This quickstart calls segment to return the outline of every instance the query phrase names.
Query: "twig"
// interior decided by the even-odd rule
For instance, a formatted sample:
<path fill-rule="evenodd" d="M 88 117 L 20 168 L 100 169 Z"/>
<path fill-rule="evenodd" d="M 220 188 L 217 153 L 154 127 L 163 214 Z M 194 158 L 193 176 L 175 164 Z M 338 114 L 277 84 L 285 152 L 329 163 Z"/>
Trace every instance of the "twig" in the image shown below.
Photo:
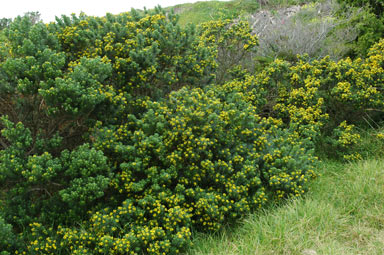
<path fill-rule="evenodd" d="M 51 194 L 47 189 L 43 188 L 33 188 L 28 190 L 30 191 L 28 192 L 35 191 L 43 191 L 49 195 L 51 198 L 52 196 Z"/>
<path fill-rule="evenodd" d="M 363 118 L 372 129 L 375 129 L 365 117 L 363 117 Z"/>
<path fill-rule="evenodd" d="M 368 115 L 365 111 L 365 113 L 372 122 L 378 127 L 379 127 L 381 126 L 377 124 L 369 115 L 369 113 Z"/>
<path fill-rule="evenodd" d="M 384 110 L 376 109 L 372 108 L 369 108 L 365 110 L 368 111 L 373 111 L 384 112 Z"/>
<path fill-rule="evenodd" d="M 0 137 L 0 142 L 1 146 L 5 149 L 9 147 L 8 146 Z"/>

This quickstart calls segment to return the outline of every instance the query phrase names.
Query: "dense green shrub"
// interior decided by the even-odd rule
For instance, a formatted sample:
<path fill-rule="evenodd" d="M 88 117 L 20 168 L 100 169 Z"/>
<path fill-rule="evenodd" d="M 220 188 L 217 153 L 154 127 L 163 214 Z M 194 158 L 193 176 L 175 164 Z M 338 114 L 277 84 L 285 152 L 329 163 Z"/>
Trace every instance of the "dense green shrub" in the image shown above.
<path fill-rule="evenodd" d="M 8 115 L 10 120 L 16 123 L 20 121 L 31 130 L 33 138 L 51 139 L 55 134 L 63 138 L 63 148 L 74 148 L 84 141 L 82 135 L 98 120 L 112 122 L 123 113 L 135 112 L 137 108 L 136 99 L 148 96 L 157 99 L 186 84 L 200 86 L 200 79 L 213 79 L 208 72 L 215 66 L 214 56 L 197 41 L 197 37 L 193 28 L 182 29 L 176 24 L 177 20 L 175 16 L 163 14 L 159 9 L 153 14 L 139 14 L 135 12 L 101 18 L 82 16 L 65 17 L 47 25 L 40 22 L 34 24 L 29 17 L 17 17 L 5 31 L 6 38 L 0 49 L 0 96 L 0 115 Z M 30 154 L 42 152 L 34 147 Z"/>
<path fill-rule="evenodd" d="M 370 0 L 340 0 L 337 2 L 341 3 L 342 8 L 340 10 L 342 15 L 349 14 L 353 14 L 349 23 L 353 27 L 357 30 L 358 36 L 351 45 L 352 49 L 349 55 L 354 58 L 359 57 L 364 58 L 368 53 L 370 48 L 382 38 L 384 34 L 384 16 L 382 15 L 383 9 L 383 5 L 382 1 Z"/>
<path fill-rule="evenodd" d="M 120 126 L 100 127 L 94 130 L 95 146 L 104 151 L 118 168 L 117 176 L 110 181 L 117 193 L 113 199 L 124 198 L 119 206 L 107 207 L 107 202 L 100 208 L 91 202 L 104 194 L 103 181 L 110 177 L 104 155 L 85 145 L 72 152 L 64 151 L 58 159 L 48 154 L 29 156 L 23 163 L 18 156 L 15 170 L 8 168 L 15 147 L 19 151 L 31 142 L 30 132 L 21 125 L 14 125 L 5 119 L 3 134 L 12 145 L 1 151 L 2 173 L 6 181 L 19 181 L 12 191 L 5 201 L 11 201 L 16 192 L 20 196 L 37 201 L 29 204 L 34 210 L 20 206 L 21 201 L 7 205 L 4 209 L 7 213 L 13 212 L 12 222 L 31 226 L 25 234 L 29 239 L 26 249 L 27 254 L 53 253 L 94 254 L 112 253 L 125 255 L 128 250 L 134 254 L 144 251 L 149 254 L 172 254 L 181 252 L 190 241 L 191 228 L 203 230 L 218 230 L 225 223 L 235 220 L 245 213 L 260 207 L 270 198 L 281 198 L 292 195 L 299 196 L 305 191 L 305 183 L 314 176 L 313 168 L 315 159 L 305 147 L 304 141 L 291 132 L 279 129 L 280 121 L 258 117 L 254 108 L 243 101 L 239 93 L 229 94 L 225 101 L 216 97 L 214 91 L 190 90 L 184 89 L 174 94 L 164 103 L 147 101 L 147 111 L 140 120 L 131 114 L 128 122 Z M 88 222 L 83 222 L 82 232 L 72 227 L 46 228 L 47 222 L 66 222 L 66 214 L 69 220 L 78 220 L 85 208 L 91 209 Z M 32 185 L 37 193 L 30 194 Z M 61 191 L 50 190 L 59 186 Z"/>
<path fill-rule="evenodd" d="M 65 53 L 60 51 L 61 46 L 55 34 L 49 32 L 46 25 L 42 23 L 33 24 L 28 18 L 18 17 L 6 31 L 7 37 L 6 43 L 1 51 L 0 92 L 0 115 L 7 115 L 12 122 L 17 123 L 22 121 L 23 125 L 31 131 L 33 141 L 30 145 L 28 155 L 47 151 L 48 141 L 57 137 L 62 139 L 63 145 L 52 153 L 56 153 L 63 148 L 72 148 L 82 143 L 82 134 L 91 125 L 90 121 L 100 114 L 100 110 L 107 111 L 106 105 L 109 101 L 106 94 L 107 89 L 103 83 L 111 73 L 111 65 L 103 62 L 100 57 L 79 59 L 77 66 L 72 68 L 68 67 L 68 60 Z M 8 147 L 2 143 L 3 148 Z"/>
<path fill-rule="evenodd" d="M 43 224 L 59 224 L 83 219 L 89 208 L 95 207 L 105 195 L 113 173 L 103 154 L 83 142 L 92 142 L 92 138 L 87 132 L 97 120 L 107 123 L 125 120 L 124 113 L 136 113 L 137 107 L 142 108 L 135 100 L 147 96 L 157 98 L 187 83 L 192 85 L 205 76 L 210 67 L 215 66 L 204 48 L 199 46 L 193 28 L 183 29 L 176 25 L 176 17 L 171 15 L 166 16 L 158 9 L 155 13 L 139 14 L 135 12 L 101 18 L 82 16 L 63 17 L 55 23 L 45 24 L 28 16 L 16 18 L 4 31 L 5 38 L 0 45 L 0 115 L 5 116 L 0 123 L 0 168 L 2 185 L 7 190 L 4 209 L 7 219 L 20 229 L 24 229 L 30 222 L 37 221 Z M 67 213 L 60 212 L 67 209 Z"/>
<path fill-rule="evenodd" d="M 4 231 L 13 231 L 18 234 L 15 242 L 3 248 L 8 252 L 27 254 L 138 254 L 142 252 L 152 254 L 178 254 L 189 245 L 192 229 L 215 230 L 264 204 L 269 198 L 278 199 L 302 194 L 309 178 L 313 177 L 314 158 L 303 139 L 288 130 L 281 130 L 279 120 L 259 117 L 258 112 L 237 93 L 222 94 L 219 89 L 184 89 L 166 96 L 185 85 L 192 87 L 205 87 L 215 76 L 216 61 L 225 57 L 225 47 L 231 56 L 242 56 L 255 47 L 257 41 L 245 23 L 231 25 L 227 22 L 197 37 L 192 27 L 183 29 L 176 25 L 176 16 L 157 13 L 109 15 L 103 18 L 80 16 L 64 17 L 49 25 L 33 21 L 28 17 L 17 17 L 3 33 L 7 36 L 0 45 L 0 116 L 0 183 L 3 190 L 0 213 L 6 221 Z M 241 77 L 243 72 L 236 67 L 232 72 Z M 233 64 L 220 68 L 222 73 L 231 68 Z"/>
<path fill-rule="evenodd" d="M 15 236 L 12 230 L 12 226 L 11 225 L 6 223 L 2 217 L 0 215 L 0 254 L 2 255 L 6 255 L 11 254 L 5 251 L 9 249 L 9 247 L 13 245 L 15 241 Z"/>
<path fill-rule="evenodd" d="M 216 230 L 228 223 L 255 209 L 263 206 L 268 199 L 302 195 L 306 188 L 305 183 L 314 176 L 313 170 L 315 159 L 305 147 L 306 142 L 290 132 L 279 128 L 280 121 L 258 117 L 253 107 L 243 101 L 240 94 L 233 93 L 225 101 L 218 98 L 213 90 L 203 91 L 199 89 L 190 90 L 183 89 L 172 93 L 166 103 L 147 101 L 147 112 L 139 119 L 132 115 L 128 117 L 128 122 L 116 127 L 100 127 L 95 130 L 95 146 L 104 151 L 118 167 L 119 171 L 114 183 L 116 189 L 126 200 L 116 208 L 109 208 L 93 213 L 89 222 L 84 227 L 82 232 L 67 228 L 60 230 L 59 234 L 66 237 L 65 245 L 73 247 L 72 253 L 85 253 L 93 249 L 95 254 L 103 254 L 106 250 L 116 254 L 123 254 L 124 249 L 135 254 L 140 251 L 145 251 L 150 254 L 172 254 L 180 252 L 189 242 L 191 228 L 202 230 Z"/>
<path fill-rule="evenodd" d="M 278 120 L 270 119 L 263 119 L 257 116 L 254 108 L 243 102 L 240 95 L 234 94 L 224 100 L 219 100 L 211 90 L 205 93 L 200 90 L 182 90 L 172 94 L 165 106 L 160 103 L 150 103 L 147 113 L 139 120 L 135 120 L 132 115 L 132 125 L 125 124 L 115 129 L 109 140 L 106 134 L 110 129 L 100 129 L 102 139 L 94 144 L 100 149 L 104 148 L 107 140 L 110 147 L 106 153 L 118 153 L 112 157 L 118 159 L 122 169 L 121 174 L 124 182 L 134 179 L 137 185 L 131 181 L 122 187 L 128 194 L 135 190 L 132 186 L 139 186 L 148 187 L 164 185 L 174 187 L 179 183 L 187 189 L 198 186 L 203 189 L 207 189 L 219 196 L 223 193 L 234 199 L 242 199 L 247 196 L 247 203 L 252 208 L 259 204 L 253 198 L 257 189 L 257 184 L 262 186 L 258 179 L 268 169 L 262 168 L 263 157 L 271 151 L 284 145 L 275 146 L 274 143 L 279 143 L 280 139 L 290 137 L 289 131 L 286 135 L 278 130 Z M 189 203 L 198 203 L 192 194 Z M 150 169 L 148 173 L 143 176 L 143 169 Z M 247 190 L 252 193 L 252 186 L 255 193 L 241 194 Z M 247 179 L 236 180 L 248 175 Z M 139 193 L 149 191 L 138 189 Z M 240 185 L 236 190 L 232 185 Z M 303 173 L 306 167 L 302 164 Z M 279 156 L 284 157 L 284 151 Z M 128 164 L 120 162 L 134 162 Z M 295 167 L 287 172 L 294 171 Z M 208 230 L 210 225 L 206 222 Z M 154 187 L 148 190 L 156 190 Z"/>
<path fill-rule="evenodd" d="M 367 7 L 371 8 L 373 13 L 374 13 L 378 16 L 382 16 L 384 11 L 384 3 L 380 0 L 338 0 L 338 2 L 358 7 Z"/>
<path fill-rule="evenodd" d="M 0 132 L 9 145 L 4 149 L 0 151 L 0 182 L 3 188 L 7 188 L 3 209 L 7 220 L 20 226 L 25 226 L 37 220 L 43 223 L 53 224 L 55 222 L 64 222 L 68 220 L 77 220 L 82 218 L 88 207 L 92 206 L 97 199 L 103 196 L 105 191 L 108 187 L 112 173 L 103 153 L 92 148 L 85 144 L 70 152 L 66 150 L 62 151 L 60 156 L 56 157 L 46 151 L 40 154 L 28 155 L 33 138 L 30 130 L 24 127 L 22 123 L 14 124 L 4 117 L 1 122 L 5 128 Z M 58 143 L 58 140 L 51 140 L 52 143 Z"/>
<path fill-rule="evenodd" d="M 83 56 L 92 58 L 101 57 L 104 62 L 112 65 L 113 73 L 111 79 L 116 93 L 128 92 L 136 95 L 147 96 L 158 99 L 171 91 L 179 88 L 186 84 L 190 85 L 197 84 L 203 76 L 208 76 L 215 64 L 210 52 L 199 44 L 194 27 L 180 28 L 177 24 L 177 16 L 170 13 L 166 15 L 162 10 L 158 9 L 153 13 L 139 14 L 133 10 L 129 13 L 123 13 L 117 16 L 108 14 L 103 18 L 80 16 L 70 18 L 66 17 L 48 26 L 49 31 L 57 35 L 62 48 L 73 65 L 77 64 L 79 58 Z"/>

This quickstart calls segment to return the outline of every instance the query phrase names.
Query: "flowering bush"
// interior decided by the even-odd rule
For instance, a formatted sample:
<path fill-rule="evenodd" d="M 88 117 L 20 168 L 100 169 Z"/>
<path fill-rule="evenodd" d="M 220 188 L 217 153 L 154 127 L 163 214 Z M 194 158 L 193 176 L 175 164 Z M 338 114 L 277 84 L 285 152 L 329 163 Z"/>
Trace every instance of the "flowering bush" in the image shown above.
<path fill-rule="evenodd" d="M 95 147 L 105 152 L 117 167 L 118 173 L 111 183 L 117 193 L 114 198 L 124 198 L 120 204 L 90 211 L 89 220 L 83 223 L 81 231 L 73 227 L 59 227 L 56 233 L 51 234 L 62 240 L 57 248 L 63 252 L 77 254 L 139 254 L 143 252 L 150 254 L 175 254 L 181 252 L 190 242 L 191 230 L 196 229 L 204 231 L 219 229 L 226 223 L 234 220 L 251 211 L 261 207 L 270 199 L 278 199 L 290 196 L 299 196 L 305 191 L 308 180 L 314 177 L 315 158 L 305 147 L 305 141 L 288 131 L 279 128 L 281 121 L 270 118 L 261 118 L 255 113 L 255 108 L 243 101 L 240 94 L 232 95 L 224 101 L 217 97 L 214 90 L 204 91 L 200 89 L 183 89 L 172 93 L 166 102 L 147 101 L 147 112 L 140 119 L 130 114 L 128 122 L 119 126 L 99 127 L 94 130 Z M 43 241 L 31 240 L 27 249 L 30 254 L 40 250 L 48 240 L 52 243 L 52 237 L 48 235 Z"/>
<path fill-rule="evenodd" d="M 148 110 L 140 120 L 131 115 L 131 122 L 117 127 L 111 132 L 109 128 L 98 129 L 100 140 L 95 142 L 95 146 L 117 159 L 115 163 L 121 167 L 120 178 L 117 182 L 121 193 L 136 197 L 165 195 L 167 203 L 184 207 L 192 211 L 192 222 L 199 228 L 213 230 L 220 228 L 222 222 L 234 219 L 245 212 L 261 206 L 268 196 L 270 173 L 266 161 L 272 164 L 275 160 L 292 157 L 302 157 L 303 163 L 296 159 L 300 165 L 285 166 L 284 170 L 277 167 L 287 175 L 300 169 L 302 176 L 312 175 L 312 167 L 303 162 L 311 162 L 307 151 L 296 151 L 304 143 L 297 137 L 279 129 L 280 120 L 262 118 L 257 115 L 256 109 L 243 102 L 240 95 L 234 95 L 224 101 L 215 96 L 214 91 L 190 90 L 183 89 L 171 94 L 166 104 L 155 102 L 148 102 Z M 287 184 L 287 194 L 296 193 L 294 181 L 291 186 Z"/>
<path fill-rule="evenodd" d="M 71 64 L 76 66 L 81 56 L 90 58 L 101 57 L 103 62 L 108 63 L 112 66 L 112 81 L 116 94 L 127 92 L 143 96 L 148 96 L 158 99 L 171 91 L 186 85 L 197 84 L 202 77 L 210 76 L 209 72 L 216 67 L 214 59 L 209 50 L 204 48 L 197 39 L 194 27 L 180 28 L 177 24 L 177 17 L 171 13 L 167 14 L 158 8 L 154 13 L 140 14 L 133 10 L 129 13 L 124 13 L 117 15 L 108 15 L 102 18 L 82 16 L 69 18 L 65 17 L 57 22 L 48 25 L 48 30 L 56 35 Z"/>
<path fill-rule="evenodd" d="M 306 137 L 317 143 L 325 142 L 332 146 L 339 153 L 333 153 L 349 159 L 348 153 L 352 153 L 351 147 L 359 142 L 359 137 L 355 132 L 353 125 L 360 125 L 363 121 L 362 116 L 382 121 L 384 104 L 382 92 L 384 88 L 383 79 L 384 72 L 383 65 L 383 60 L 384 41 L 382 40 L 370 49 L 366 60 L 357 59 L 353 61 L 348 58 L 335 62 L 326 57 L 320 60 L 308 61 L 302 56 L 297 63 L 292 65 L 287 62 L 277 59 L 259 73 L 254 75 L 249 75 L 244 79 L 238 79 L 227 83 L 219 88 L 224 95 L 234 91 L 240 92 L 244 100 L 256 107 L 258 113 L 280 119 L 302 137 Z M 359 158 L 355 154 L 352 158 Z"/>
<path fill-rule="evenodd" d="M 106 155 L 92 145 L 94 138 L 90 129 L 99 121 L 106 125 L 125 122 L 127 114 L 138 114 L 145 109 L 146 97 L 158 99 L 186 84 L 195 85 L 206 76 L 210 77 L 209 70 L 214 67 L 214 59 L 205 48 L 199 45 L 194 28 L 181 29 L 176 23 L 176 16 L 164 14 L 160 9 L 154 13 L 127 13 L 116 16 L 108 15 L 104 18 L 81 16 L 63 17 L 52 23 L 33 22 L 27 17 L 18 17 L 3 31 L 4 37 L 0 44 L 0 182 L 2 187 L 0 215 L 4 215 L 4 234 L 12 230 L 20 233 L 15 243 L 8 243 L 6 247 L 1 242 L 0 247 L 14 254 L 18 252 L 31 254 L 52 253 L 57 254 L 58 250 L 70 253 L 62 240 L 64 231 L 85 220 L 96 221 L 96 217 L 90 217 L 91 212 L 107 210 L 108 205 L 122 204 L 125 199 L 113 187 L 118 172 Z M 190 234 L 186 229 L 175 229 L 168 232 L 158 232 L 159 238 L 165 233 L 175 239 L 174 243 L 168 244 L 175 254 L 175 247 L 184 247 Z M 170 219 L 181 216 L 184 209 L 175 208 L 166 212 Z M 138 226 L 137 236 L 146 231 L 144 226 Z M 140 212 L 136 217 L 138 223 L 145 218 Z M 179 228 L 188 226 L 183 219 Z M 183 237 L 178 245 L 177 233 Z M 132 230 L 125 229 L 124 234 Z M 86 251 L 78 250 L 82 255 Z"/>

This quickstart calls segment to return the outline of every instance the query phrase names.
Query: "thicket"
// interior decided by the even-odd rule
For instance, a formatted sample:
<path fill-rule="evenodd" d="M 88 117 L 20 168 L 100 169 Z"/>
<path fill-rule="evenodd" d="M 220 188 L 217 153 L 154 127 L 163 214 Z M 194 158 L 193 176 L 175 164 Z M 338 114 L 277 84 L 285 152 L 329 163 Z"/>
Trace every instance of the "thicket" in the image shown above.
<path fill-rule="evenodd" d="M 344 11 L 341 5 L 332 0 L 309 3 L 300 6 L 296 5 L 289 8 L 282 8 L 275 10 L 266 10 L 249 15 L 244 17 L 252 24 L 252 32 L 257 35 L 260 42 L 256 56 L 268 58 L 281 58 L 293 62 L 297 61 L 297 55 L 307 54 L 312 59 L 320 59 L 327 56 L 334 60 L 341 59 L 354 50 L 352 44 L 360 32 L 353 22 L 357 20 L 356 15 L 361 15 L 361 11 L 355 9 L 352 11 Z"/>
<path fill-rule="evenodd" d="M 360 157 L 350 147 L 359 141 L 353 125 L 360 125 L 363 114 L 376 121 L 383 120 L 384 40 L 372 48 L 366 60 L 345 59 L 336 62 L 327 58 L 312 62 L 303 57 L 295 64 L 277 59 L 257 74 L 252 72 L 251 55 L 257 53 L 258 40 L 246 24 L 227 21 L 208 22 L 196 29 L 192 26 L 182 28 L 177 25 L 177 16 L 158 10 L 151 12 L 133 12 L 99 18 L 84 15 L 58 18 L 50 24 L 34 23 L 28 16 L 16 18 L 3 30 L 0 45 L 0 219 L 0 254 L 179 254 L 191 243 L 191 231 L 214 231 L 271 201 L 277 201 L 292 196 L 301 196 L 307 189 L 306 183 L 317 175 L 314 171 L 317 161 L 313 151 L 321 146 L 329 147 L 347 160 Z"/>
<path fill-rule="evenodd" d="M 338 0 L 339 2 L 348 4 L 353 6 L 362 7 L 367 7 L 371 8 L 372 12 L 376 14 L 378 16 L 382 16 L 383 14 L 384 9 L 384 5 L 382 1 L 378 0 Z"/>
<path fill-rule="evenodd" d="M 337 2 L 341 4 L 340 13 L 354 13 L 353 17 L 349 24 L 356 28 L 358 35 L 352 44 L 352 49 L 349 54 L 352 58 L 359 57 L 365 57 L 368 53 L 370 48 L 382 38 L 384 34 L 384 20 L 383 11 L 384 6 L 382 1 L 378 0 L 338 0 Z"/>

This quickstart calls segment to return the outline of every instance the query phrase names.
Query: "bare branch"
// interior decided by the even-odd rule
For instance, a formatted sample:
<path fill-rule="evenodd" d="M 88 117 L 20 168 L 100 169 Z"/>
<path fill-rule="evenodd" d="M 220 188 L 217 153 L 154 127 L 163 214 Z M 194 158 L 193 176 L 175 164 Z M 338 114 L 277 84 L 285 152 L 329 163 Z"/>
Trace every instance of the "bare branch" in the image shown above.
<path fill-rule="evenodd" d="M 8 145 L 3 141 L 1 137 L 0 138 L 0 144 L 3 148 L 4 149 L 8 148 Z"/>
<path fill-rule="evenodd" d="M 351 26 L 349 22 L 356 13 L 356 11 L 352 13 L 346 13 L 344 18 L 340 19 L 335 13 L 338 7 L 336 2 L 330 0 L 316 4 L 315 7 L 304 8 L 301 6 L 294 6 L 278 9 L 273 12 L 264 10 L 249 16 L 249 20 L 254 34 L 258 35 L 259 41 L 258 54 L 265 57 L 271 56 L 276 57 L 283 55 L 293 56 L 307 54 L 313 58 L 321 58 L 328 55 L 335 60 L 341 58 L 348 51 L 348 47 L 345 42 L 350 42 L 356 38 L 357 34 L 356 28 Z"/>

